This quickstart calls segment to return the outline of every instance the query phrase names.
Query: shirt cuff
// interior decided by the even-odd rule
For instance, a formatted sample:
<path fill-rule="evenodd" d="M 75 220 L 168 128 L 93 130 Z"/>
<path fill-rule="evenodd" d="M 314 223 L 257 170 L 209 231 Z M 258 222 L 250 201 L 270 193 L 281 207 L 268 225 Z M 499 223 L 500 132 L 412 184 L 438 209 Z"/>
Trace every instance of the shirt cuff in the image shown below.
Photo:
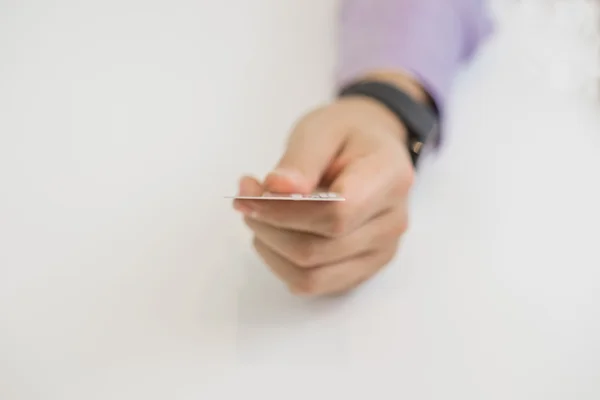
<path fill-rule="evenodd" d="M 339 29 L 338 62 L 336 73 L 336 85 L 340 87 L 373 71 L 380 70 L 394 70 L 403 71 L 417 80 L 432 98 L 438 110 L 442 114 L 450 86 L 466 51 L 468 40 L 461 16 L 452 1 L 418 0 L 394 1 L 382 0 L 348 1 L 342 7 Z"/>

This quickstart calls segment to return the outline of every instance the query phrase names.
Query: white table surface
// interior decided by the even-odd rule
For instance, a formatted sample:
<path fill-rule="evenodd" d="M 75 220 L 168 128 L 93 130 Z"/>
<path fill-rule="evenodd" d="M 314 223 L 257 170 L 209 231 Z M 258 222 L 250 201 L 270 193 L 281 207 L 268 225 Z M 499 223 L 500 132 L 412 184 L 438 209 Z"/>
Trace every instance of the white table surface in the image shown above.
<path fill-rule="evenodd" d="M 459 85 L 448 111 L 447 145 L 439 157 L 426 159 L 414 194 L 412 226 L 400 255 L 385 271 L 349 297 L 315 300 L 292 297 L 264 268 L 250 249 L 248 233 L 222 196 L 232 194 L 241 172 L 264 174 L 277 158 L 289 127 L 299 113 L 327 99 L 333 62 L 333 3 L 317 1 L 108 0 L 100 2 L 52 1 L 0 2 L 0 399 L 198 399 L 221 378 L 230 393 L 276 398 L 301 390 L 314 398 L 379 393 L 381 398 L 434 399 L 597 399 L 600 395 L 600 256 L 597 243 L 600 127 L 595 106 L 575 99 L 575 94 L 556 100 L 561 88 L 546 85 L 537 73 L 528 77 L 522 64 L 507 62 L 504 37 L 482 57 Z M 532 93 L 517 91 L 526 80 Z"/>

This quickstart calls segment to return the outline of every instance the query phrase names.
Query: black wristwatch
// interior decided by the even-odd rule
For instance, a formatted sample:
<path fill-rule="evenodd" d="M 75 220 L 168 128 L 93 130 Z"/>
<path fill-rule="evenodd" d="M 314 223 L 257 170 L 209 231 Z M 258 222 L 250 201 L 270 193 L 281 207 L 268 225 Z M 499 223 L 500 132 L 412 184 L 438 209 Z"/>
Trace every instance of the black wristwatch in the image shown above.
<path fill-rule="evenodd" d="M 339 92 L 339 97 L 356 96 L 365 96 L 373 99 L 379 102 L 387 108 L 403 123 L 407 130 L 408 134 L 408 145 L 414 167 L 416 167 L 423 145 L 431 141 L 437 142 L 439 135 L 439 118 L 437 113 L 434 108 L 415 100 L 402 90 L 392 84 L 378 81 L 362 81 L 348 85 Z"/>

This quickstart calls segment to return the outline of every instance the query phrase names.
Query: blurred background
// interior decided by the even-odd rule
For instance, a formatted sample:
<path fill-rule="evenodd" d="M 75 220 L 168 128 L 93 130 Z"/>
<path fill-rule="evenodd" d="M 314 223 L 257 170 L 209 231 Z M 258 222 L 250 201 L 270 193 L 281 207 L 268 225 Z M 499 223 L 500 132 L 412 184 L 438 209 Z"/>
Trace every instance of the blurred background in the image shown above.
<path fill-rule="evenodd" d="M 236 194 L 238 177 L 244 173 L 263 175 L 276 162 L 290 127 L 301 113 L 329 99 L 333 66 L 335 1 L 262 0 L 192 1 L 18 1 L 4 0 L 0 2 L 0 399 L 48 398 L 92 373 L 131 364 L 167 364 L 170 357 L 178 358 L 183 348 L 196 367 L 234 360 L 237 308 L 237 287 L 248 241 L 239 219 L 223 196 Z"/>

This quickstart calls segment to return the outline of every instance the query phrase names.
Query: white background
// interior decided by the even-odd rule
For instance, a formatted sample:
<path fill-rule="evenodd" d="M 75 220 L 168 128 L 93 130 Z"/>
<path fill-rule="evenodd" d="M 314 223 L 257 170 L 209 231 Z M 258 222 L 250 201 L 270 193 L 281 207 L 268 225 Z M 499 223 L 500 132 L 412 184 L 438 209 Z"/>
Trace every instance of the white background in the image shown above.
<path fill-rule="evenodd" d="M 280 377 L 257 366 L 277 366 L 279 371 L 344 371 L 350 365 L 361 377 L 346 377 L 333 393 L 353 389 L 379 377 L 369 390 L 409 399 L 597 399 L 600 395 L 598 262 L 596 230 L 598 194 L 594 184 L 599 142 L 595 108 L 573 96 L 555 101 L 557 89 L 537 86 L 527 94 L 514 95 L 528 79 L 510 80 L 526 70 L 505 60 L 509 37 L 499 39 L 500 57 L 485 56 L 461 87 L 450 110 L 447 148 L 438 159 L 425 162 L 415 194 L 413 224 L 400 257 L 382 274 L 349 297 L 323 300 L 294 299 L 267 273 L 250 250 L 248 234 L 223 196 L 233 194 L 240 173 L 264 174 L 277 159 L 290 125 L 303 111 L 326 100 L 331 88 L 335 4 L 327 1 L 236 1 L 4 1 L 0 1 L 0 399 L 67 399 L 200 398 L 206 383 L 237 366 L 240 373 L 255 371 L 255 391 L 245 390 L 244 395 L 286 394 L 302 388 L 318 399 L 325 393 L 306 375 L 289 373 L 282 393 Z M 572 134 L 575 150 L 565 152 L 565 131 Z M 229 391 L 244 390 L 229 380 Z M 528 48 L 513 57 L 528 57 Z"/>
<path fill-rule="evenodd" d="M 197 367 L 234 360 L 239 274 L 248 262 L 249 242 L 239 219 L 223 196 L 235 194 L 241 173 L 263 174 L 276 162 L 291 123 L 304 111 L 326 100 L 331 88 L 334 4 L 320 1 L 111 1 L 85 2 L 65 1 L 0 1 L 0 375 L 0 399 L 19 399 L 76 381 L 83 376 L 131 365 L 133 371 L 145 364 L 163 365 L 181 357 Z"/>

